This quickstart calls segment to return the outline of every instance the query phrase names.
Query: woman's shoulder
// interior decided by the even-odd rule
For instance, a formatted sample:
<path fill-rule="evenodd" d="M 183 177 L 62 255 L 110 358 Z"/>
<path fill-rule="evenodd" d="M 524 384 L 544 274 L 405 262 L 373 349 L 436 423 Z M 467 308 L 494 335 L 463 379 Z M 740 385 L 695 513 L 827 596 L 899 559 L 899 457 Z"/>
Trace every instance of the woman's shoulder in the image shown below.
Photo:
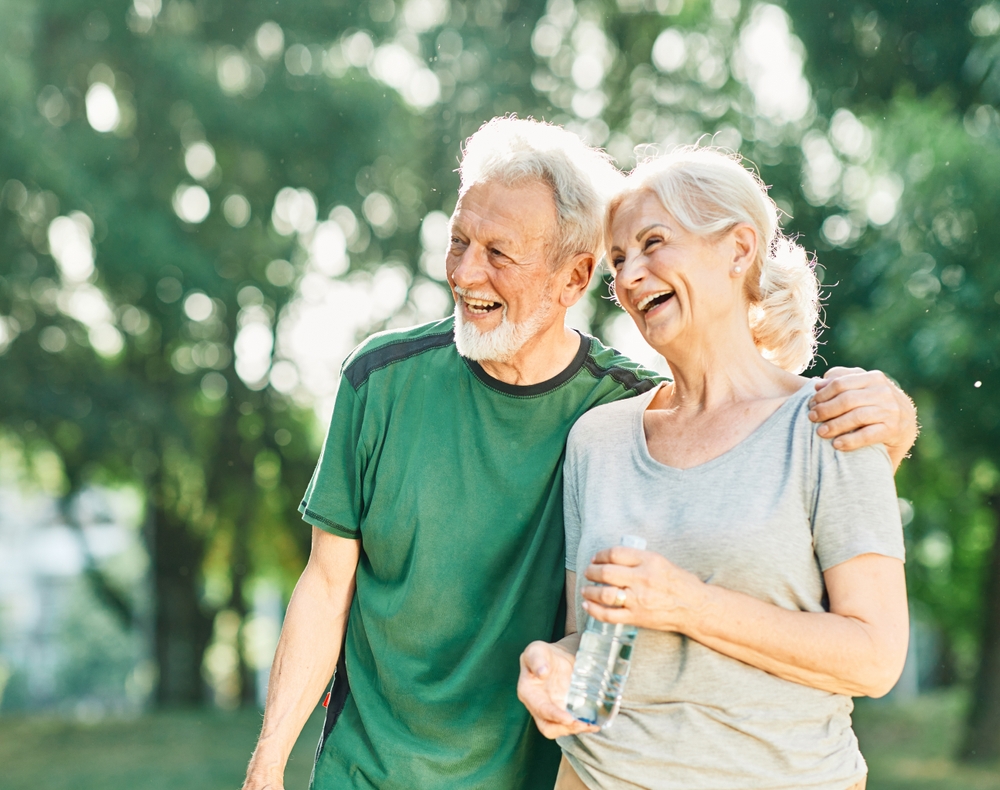
<path fill-rule="evenodd" d="M 788 421 L 790 452 L 804 464 L 814 485 L 824 482 L 828 483 L 846 473 L 859 484 L 870 476 L 892 478 L 892 466 L 886 448 L 882 443 L 849 450 L 841 450 L 836 448 L 832 439 L 821 436 L 818 432 L 821 424 L 812 421 L 809 417 L 812 396 L 815 391 L 814 382 L 810 381 L 788 399 Z"/>
<path fill-rule="evenodd" d="M 655 392 L 655 389 L 640 395 L 595 406 L 583 414 L 576 422 L 570 432 L 569 437 L 570 444 L 586 443 L 601 437 L 605 437 L 610 433 L 620 435 L 622 431 L 630 431 L 638 414 L 644 410 Z"/>
<path fill-rule="evenodd" d="M 589 410 L 578 419 L 569 433 L 566 448 L 567 465 L 571 468 L 591 468 L 596 460 L 602 468 L 607 464 L 621 463 L 623 453 L 632 453 L 638 423 L 641 429 L 642 413 L 656 389 L 641 395 L 597 406 Z"/>

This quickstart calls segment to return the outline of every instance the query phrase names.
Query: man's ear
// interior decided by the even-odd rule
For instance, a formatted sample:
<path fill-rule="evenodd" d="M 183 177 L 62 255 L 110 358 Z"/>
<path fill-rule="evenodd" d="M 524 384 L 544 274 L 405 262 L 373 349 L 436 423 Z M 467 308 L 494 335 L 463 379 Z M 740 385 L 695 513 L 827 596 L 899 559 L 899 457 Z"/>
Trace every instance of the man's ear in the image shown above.
<path fill-rule="evenodd" d="M 596 257 L 591 253 L 579 253 L 571 258 L 564 266 L 563 285 L 559 299 L 561 306 L 567 309 L 576 303 L 586 293 L 597 265 Z"/>

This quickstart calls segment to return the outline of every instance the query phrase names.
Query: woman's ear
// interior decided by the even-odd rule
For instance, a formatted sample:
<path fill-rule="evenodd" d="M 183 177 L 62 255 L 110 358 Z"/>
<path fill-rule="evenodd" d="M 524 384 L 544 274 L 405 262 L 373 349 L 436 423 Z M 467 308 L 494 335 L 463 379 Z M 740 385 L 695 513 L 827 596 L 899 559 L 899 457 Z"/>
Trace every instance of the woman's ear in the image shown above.
<path fill-rule="evenodd" d="M 758 244 L 757 232 L 749 224 L 743 223 L 733 228 L 731 235 L 733 244 L 730 264 L 732 276 L 737 276 L 749 270 L 757 256 Z"/>

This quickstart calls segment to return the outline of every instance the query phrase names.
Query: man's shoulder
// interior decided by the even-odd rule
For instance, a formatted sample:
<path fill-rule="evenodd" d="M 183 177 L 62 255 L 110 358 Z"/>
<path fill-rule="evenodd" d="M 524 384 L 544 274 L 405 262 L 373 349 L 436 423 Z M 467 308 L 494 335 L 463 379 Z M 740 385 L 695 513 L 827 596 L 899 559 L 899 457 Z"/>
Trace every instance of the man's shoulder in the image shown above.
<path fill-rule="evenodd" d="M 590 350 L 584 362 L 584 367 L 594 378 L 614 385 L 607 397 L 602 399 L 602 403 L 643 394 L 665 379 L 663 375 L 645 367 L 624 355 L 614 348 L 604 345 L 598 338 L 591 338 Z"/>
<path fill-rule="evenodd" d="M 344 376 L 357 391 L 374 372 L 432 350 L 454 346 L 454 317 L 448 318 L 412 327 L 388 330 L 371 335 L 356 348 L 345 361 L 342 370 Z"/>

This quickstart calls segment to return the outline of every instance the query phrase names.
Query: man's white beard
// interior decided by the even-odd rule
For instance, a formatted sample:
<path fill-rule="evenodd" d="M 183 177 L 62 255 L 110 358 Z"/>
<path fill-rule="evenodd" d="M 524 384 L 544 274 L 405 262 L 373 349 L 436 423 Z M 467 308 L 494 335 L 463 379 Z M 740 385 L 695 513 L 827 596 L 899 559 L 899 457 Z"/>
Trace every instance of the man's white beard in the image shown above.
<path fill-rule="evenodd" d="M 501 307 L 502 313 L 500 324 L 488 332 L 481 332 L 473 325 L 464 321 L 462 313 L 462 303 L 458 300 L 455 307 L 455 337 L 457 350 L 461 356 L 477 361 L 507 362 L 533 337 L 542 329 L 545 321 L 546 305 L 542 304 L 533 314 L 523 321 L 515 323 L 507 318 L 507 305 Z"/>

